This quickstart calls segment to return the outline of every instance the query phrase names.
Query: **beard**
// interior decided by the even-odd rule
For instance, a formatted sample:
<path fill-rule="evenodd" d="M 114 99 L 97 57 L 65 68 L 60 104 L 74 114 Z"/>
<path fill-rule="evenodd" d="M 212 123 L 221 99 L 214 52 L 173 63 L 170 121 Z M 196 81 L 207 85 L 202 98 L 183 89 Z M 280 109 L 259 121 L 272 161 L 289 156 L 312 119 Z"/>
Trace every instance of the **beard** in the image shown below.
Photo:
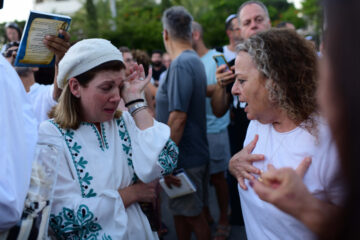
<path fill-rule="evenodd" d="M 151 63 L 153 64 L 152 65 L 156 67 L 161 67 L 162 63 L 161 61 L 155 61 Z"/>

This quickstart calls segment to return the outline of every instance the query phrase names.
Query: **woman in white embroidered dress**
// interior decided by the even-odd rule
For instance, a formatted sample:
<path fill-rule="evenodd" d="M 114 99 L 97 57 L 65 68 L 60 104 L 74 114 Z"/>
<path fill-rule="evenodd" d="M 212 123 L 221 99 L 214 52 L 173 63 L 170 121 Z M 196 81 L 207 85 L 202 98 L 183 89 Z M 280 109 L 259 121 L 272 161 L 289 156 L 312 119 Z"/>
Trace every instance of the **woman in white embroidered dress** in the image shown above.
<path fill-rule="evenodd" d="M 257 239 L 313 239 L 317 237 L 299 221 L 259 198 L 251 185 L 257 178 L 261 180 L 261 173 L 274 168 L 288 167 L 294 169 L 308 169 L 304 177 L 304 182 L 313 196 L 330 204 L 339 205 L 343 194 L 342 186 L 338 179 L 339 170 L 336 151 L 327 124 L 318 116 L 315 95 L 317 84 L 317 59 L 315 51 L 311 45 L 294 31 L 274 29 L 257 34 L 238 46 L 239 51 L 235 63 L 235 71 L 236 81 L 232 89 L 233 94 L 239 96 L 239 100 L 248 104 L 244 110 L 251 121 L 248 128 L 243 150 L 236 154 L 230 161 L 229 169 L 239 182 L 239 192 L 248 240 Z"/>
<path fill-rule="evenodd" d="M 130 69 L 131 75 L 125 78 L 125 67 L 121 52 L 108 41 L 103 39 L 87 39 L 79 42 L 71 47 L 59 64 L 58 85 L 63 90 L 58 105 L 50 112 L 53 118 L 41 124 L 39 132 L 62 137 L 63 155 L 59 165 L 57 181 L 55 186 L 49 225 L 57 239 L 158 239 L 157 234 L 151 230 L 150 224 L 137 202 L 151 202 L 155 196 L 154 184 L 150 182 L 172 171 L 176 166 L 178 151 L 176 145 L 169 139 L 170 131 L 169 127 L 154 120 L 148 112 L 140 93 L 149 81 L 151 76 L 145 77 L 143 67 L 137 65 Z M 118 112 L 117 108 L 121 97 L 128 104 L 129 112 Z"/>

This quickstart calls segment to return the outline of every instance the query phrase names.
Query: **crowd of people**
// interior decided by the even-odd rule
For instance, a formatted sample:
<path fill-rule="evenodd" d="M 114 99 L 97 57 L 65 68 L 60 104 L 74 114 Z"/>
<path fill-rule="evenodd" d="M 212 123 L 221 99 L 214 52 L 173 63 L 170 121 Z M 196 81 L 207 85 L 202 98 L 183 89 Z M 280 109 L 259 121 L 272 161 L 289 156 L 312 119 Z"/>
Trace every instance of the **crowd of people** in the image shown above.
<path fill-rule="evenodd" d="M 357 45 L 360 32 L 347 22 L 356 23 L 360 2 L 351 0 L 342 1 L 328 0 L 323 1 L 324 16 L 323 47 L 320 54 L 309 40 L 298 34 L 291 23 L 285 21 L 273 28 L 267 7 L 260 1 L 251 0 L 244 3 L 225 20 L 225 33 L 230 41 L 227 45 L 211 49 L 205 45 L 204 29 L 183 6 L 175 6 L 165 10 L 162 17 L 164 52 L 154 49 L 150 56 L 145 51 L 114 45 L 105 39 L 86 39 L 70 44 L 70 34 L 60 29 L 61 36 L 45 36 L 43 44 L 55 55 L 53 73 L 47 72 L 40 78 L 38 68 L 13 66 L 21 36 L 21 29 L 14 22 L 6 25 L 7 42 L 1 50 L 0 65 L 0 110 L 4 113 L 0 120 L 1 125 L 0 212 L 0 238 L 9 239 L 8 231 L 20 221 L 28 191 L 34 154 L 37 142 L 52 144 L 54 135 L 60 150 L 57 168 L 56 182 L 53 188 L 47 234 L 56 239 L 160 239 L 167 231 L 159 209 L 161 204 L 159 179 L 163 178 L 168 188 L 175 189 L 185 184 L 176 174 L 185 173 L 195 187 L 195 192 L 169 199 L 169 208 L 173 217 L 177 238 L 181 240 L 191 239 L 193 233 L 198 240 L 229 239 L 232 225 L 245 225 L 247 239 L 358 239 L 359 190 L 356 181 L 359 166 L 356 159 L 358 154 L 359 84 L 356 79 L 360 63 Z M 214 219 L 209 208 L 209 183 L 214 187 L 220 218 Z M 227 64 L 218 65 L 214 58 L 222 54 Z M 215 229 L 212 234 L 211 226 L 215 223 Z"/>

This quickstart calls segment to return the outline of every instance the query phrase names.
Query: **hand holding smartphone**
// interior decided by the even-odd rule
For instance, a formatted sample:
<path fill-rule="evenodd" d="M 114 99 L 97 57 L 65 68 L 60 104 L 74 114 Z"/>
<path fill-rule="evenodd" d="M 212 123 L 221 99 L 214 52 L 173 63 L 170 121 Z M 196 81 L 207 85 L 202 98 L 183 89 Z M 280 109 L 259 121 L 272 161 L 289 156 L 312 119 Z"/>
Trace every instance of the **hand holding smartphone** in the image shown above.
<path fill-rule="evenodd" d="M 221 55 L 214 55 L 213 57 L 217 65 L 217 67 L 221 67 L 219 66 L 224 65 L 228 66 L 226 68 L 226 70 L 231 70 L 231 66 L 230 65 L 226 60 L 223 54 L 219 54 Z"/>

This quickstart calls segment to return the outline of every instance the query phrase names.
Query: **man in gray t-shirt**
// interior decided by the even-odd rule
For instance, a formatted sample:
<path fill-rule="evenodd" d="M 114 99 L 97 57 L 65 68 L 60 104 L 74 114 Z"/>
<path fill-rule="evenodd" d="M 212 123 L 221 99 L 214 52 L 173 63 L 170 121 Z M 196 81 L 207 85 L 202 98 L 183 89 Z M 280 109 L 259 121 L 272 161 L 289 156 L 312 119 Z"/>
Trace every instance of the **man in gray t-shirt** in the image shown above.
<path fill-rule="evenodd" d="M 204 67 L 199 57 L 192 49 L 192 16 L 182 7 L 177 6 L 168 9 L 164 12 L 162 20 L 163 24 L 163 37 L 165 48 L 173 60 L 168 70 L 167 78 L 161 82 L 156 96 L 156 118 L 161 122 L 168 124 L 171 130 L 171 138 L 179 147 L 179 152 L 178 167 L 183 169 L 195 186 L 197 190 L 196 192 L 169 200 L 169 206 L 174 216 L 174 221 L 178 239 L 189 239 L 193 230 L 197 239 L 210 239 L 210 229 L 208 225 L 203 212 L 204 202 L 207 195 L 209 154 L 206 133 L 206 117 L 205 104 L 207 81 Z M 164 178 L 169 188 L 173 185 L 178 186 L 182 184 L 176 176 L 171 175 Z"/>
<path fill-rule="evenodd" d="M 165 80 L 159 88 L 156 97 L 156 117 L 160 122 L 167 123 L 169 119 L 169 115 L 174 111 L 180 111 L 186 113 L 186 121 L 181 139 L 178 144 L 180 153 L 179 155 L 178 168 L 191 168 L 200 166 L 206 164 L 209 160 L 208 148 L 206 136 L 206 117 L 205 108 L 206 86 L 206 76 L 203 64 L 196 53 L 192 50 L 185 50 L 172 62 Z"/>

